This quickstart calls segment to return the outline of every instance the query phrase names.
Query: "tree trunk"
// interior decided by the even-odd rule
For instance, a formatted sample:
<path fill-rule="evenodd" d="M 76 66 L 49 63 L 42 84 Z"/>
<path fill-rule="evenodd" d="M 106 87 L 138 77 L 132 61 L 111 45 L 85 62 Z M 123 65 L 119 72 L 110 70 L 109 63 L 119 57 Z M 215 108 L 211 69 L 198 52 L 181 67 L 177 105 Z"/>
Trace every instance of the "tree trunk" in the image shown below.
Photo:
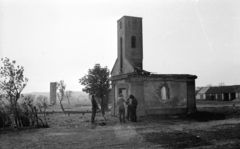
<path fill-rule="evenodd" d="M 106 98 L 108 97 L 104 98 L 104 107 L 105 111 L 108 111 L 109 110 L 108 103 L 108 98 Z"/>
<path fill-rule="evenodd" d="M 15 97 L 13 98 L 15 98 L 14 101 L 15 110 L 16 114 L 17 126 L 18 127 L 22 127 L 21 119 L 20 115 L 20 111 L 18 109 L 18 103 L 17 102 L 20 96 L 20 93 L 17 93 Z"/>
<path fill-rule="evenodd" d="M 101 109 L 103 116 L 105 114 L 104 105 L 104 100 L 102 95 L 101 98 Z"/>
<path fill-rule="evenodd" d="M 13 102 L 13 108 L 15 120 L 15 124 L 17 125 L 17 128 L 21 127 L 20 119 L 20 115 L 17 107 L 17 102 L 16 98 Z"/>
<path fill-rule="evenodd" d="M 44 112 L 45 124 L 46 127 L 48 127 L 48 125 L 46 115 L 45 110 L 46 112 L 46 108 L 45 107 Z"/>
<path fill-rule="evenodd" d="M 68 99 L 67 97 L 68 101 L 69 106 L 70 104 L 69 97 Z"/>
<path fill-rule="evenodd" d="M 62 104 L 62 100 L 60 100 L 60 105 L 63 112 L 65 115 L 65 111 Z"/>
<path fill-rule="evenodd" d="M 37 111 L 35 106 L 33 109 L 33 110 L 35 118 L 37 125 L 38 127 L 39 125 L 38 116 Z"/>

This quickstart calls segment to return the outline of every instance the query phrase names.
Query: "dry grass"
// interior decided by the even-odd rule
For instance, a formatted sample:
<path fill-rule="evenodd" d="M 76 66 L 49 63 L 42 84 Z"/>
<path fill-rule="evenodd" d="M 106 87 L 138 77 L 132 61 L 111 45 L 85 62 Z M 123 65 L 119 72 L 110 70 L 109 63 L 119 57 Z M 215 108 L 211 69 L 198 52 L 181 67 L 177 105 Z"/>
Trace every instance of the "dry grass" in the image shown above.
<path fill-rule="evenodd" d="M 106 122 L 101 115 L 97 115 L 95 124 L 93 125 L 89 122 L 91 114 L 71 114 L 70 116 L 62 114 L 56 114 L 48 115 L 48 121 L 50 128 L 35 129 L 13 130 L 0 131 L 0 148 L 47 148 L 45 149 L 59 148 L 63 149 L 70 148 L 175 148 L 204 148 L 208 149 L 217 148 L 240 148 L 240 137 L 239 133 L 240 129 L 240 107 L 213 107 L 211 108 L 198 108 L 199 112 L 195 115 L 156 115 L 145 117 L 141 117 L 137 123 L 129 122 L 122 124 L 118 123 L 118 118 L 111 117 L 109 113 L 106 114 L 107 120 Z M 223 115 L 223 117 L 216 119 L 216 115 Z M 100 125 L 104 122 L 107 125 Z M 201 119 L 206 119 L 205 121 L 201 121 Z"/>

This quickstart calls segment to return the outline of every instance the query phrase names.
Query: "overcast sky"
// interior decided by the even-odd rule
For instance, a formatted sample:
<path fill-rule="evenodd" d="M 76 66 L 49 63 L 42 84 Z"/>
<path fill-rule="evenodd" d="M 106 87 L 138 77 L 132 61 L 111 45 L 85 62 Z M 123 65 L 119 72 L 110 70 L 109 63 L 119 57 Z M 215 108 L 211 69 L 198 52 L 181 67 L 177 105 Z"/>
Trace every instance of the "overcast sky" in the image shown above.
<path fill-rule="evenodd" d="M 24 66 L 24 74 L 29 80 L 28 84 L 22 93 L 37 92 L 44 92 L 49 91 L 50 82 L 59 81 L 63 79 L 67 85 L 67 90 L 79 91 L 83 88 L 79 83 L 79 78 L 83 77 L 87 72 L 89 68 L 93 68 L 94 64 L 100 63 L 102 67 L 106 66 L 111 70 L 117 57 L 117 20 L 125 15 L 130 16 L 143 17 L 143 51 L 144 55 L 143 64 L 143 69 L 152 72 L 162 74 L 190 74 L 197 75 L 196 86 L 204 86 L 208 84 L 217 85 L 222 82 L 228 85 L 240 84 L 240 0 L 234 0 L 134 0 L 87 0 L 83 1 L 75 0 L 67 1 L 55 0 L 26 0 L 22 1 L 16 0 L 0 0 L 0 57 L 7 57 L 11 60 L 16 60 L 18 65 Z"/>

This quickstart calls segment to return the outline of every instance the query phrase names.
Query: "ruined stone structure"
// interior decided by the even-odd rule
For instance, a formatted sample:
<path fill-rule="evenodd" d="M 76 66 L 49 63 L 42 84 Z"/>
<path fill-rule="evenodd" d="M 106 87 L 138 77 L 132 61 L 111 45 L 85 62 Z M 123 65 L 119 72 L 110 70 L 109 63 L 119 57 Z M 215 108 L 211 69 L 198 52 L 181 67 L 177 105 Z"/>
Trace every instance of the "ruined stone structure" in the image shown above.
<path fill-rule="evenodd" d="M 50 103 L 51 105 L 55 105 L 56 103 L 56 87 L 57 83 L 55 82 L 51 82 L 50 85 Z"/>
<path fill-rule="evenodd" d="M 111 72 L 111 77 L 113 93 L 114 99 L 112 105 L 112 115 L 118 115 L 118 109 L 116 103 L 119 93 L 122 93 L 126 100 L 130 94 L 134 95 L 137 99 L 139 103 L 137 110 L 137 115 L 142 116 L 152 114 L 164 114 L 183 113 L 192 112 L 196 111 L 195 92 L 195 80 L 198 76 L 186 74 L 153 74 L 147 71 L 143 70 L 143 49 L 142 26 L 142 18 L 136 17 L 125 16 L 117 21 L 118 29 L 118 37 L 117 41 L 118 45 L 118 57 Z"/>

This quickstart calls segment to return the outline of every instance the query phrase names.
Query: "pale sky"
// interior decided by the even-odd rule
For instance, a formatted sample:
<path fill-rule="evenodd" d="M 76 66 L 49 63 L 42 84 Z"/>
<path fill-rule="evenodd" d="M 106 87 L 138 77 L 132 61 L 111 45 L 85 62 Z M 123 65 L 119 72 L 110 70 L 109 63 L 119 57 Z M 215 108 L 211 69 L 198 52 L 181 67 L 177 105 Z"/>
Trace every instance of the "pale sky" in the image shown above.
<path fill-rule="evenodd" d="M 83 1 L 77 0 L 21 0 L 0 0 L 0 57 L 7 57 L 11 60 L 16 60 L 17 64 L 23 66 L 25 70 L 24 75 L 30 80 L 22 93 L 37 92 L 49 92 L 50 82 L 64 80 L 67 85 L 67 90 L 81 91 L 83 87 L 79 83 L 79 79 L 87 73 L 88 69 L 93 68 L 94 64 L 100 63 L 102 67 L 106 66 L 111 70 L 117 57 L 117 20 L 124 16 L 131 16 L 142 17 L 143 29 L 143 51 L 144 55 L 143 64 L 143 69 L 152 72 L 160 74 L 190 74 L 197 75 L 196 86 L 204 86 L 208 84 L 217 85 L 222 82 L 228 85 L 240 84 L 240 0 L 93 0 L 87 0 Z"/>

